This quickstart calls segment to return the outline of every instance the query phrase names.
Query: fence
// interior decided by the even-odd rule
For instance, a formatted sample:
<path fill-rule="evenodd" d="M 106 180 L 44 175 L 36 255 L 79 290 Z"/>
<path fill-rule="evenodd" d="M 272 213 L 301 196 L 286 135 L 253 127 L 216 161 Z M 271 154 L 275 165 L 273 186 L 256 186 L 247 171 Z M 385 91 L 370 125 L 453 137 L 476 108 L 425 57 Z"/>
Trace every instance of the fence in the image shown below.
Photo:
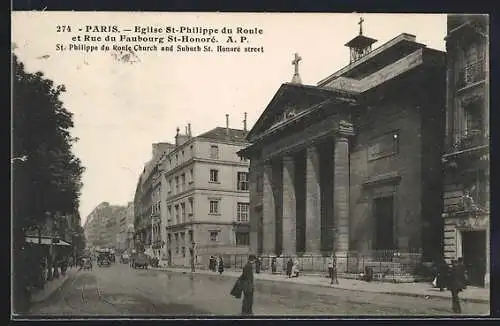
<path fill-rule="evenodd" d="M 394 250 L 388 250 L 386 251 L 378 251 L 360 252 L 352 251 L 336 256 L 336 265 L 337 273 L 342 274 L 358 274 L 364 272 L 366 267 L 370 267 L 374 273 L 384 276 L 391 276 L 414 275 L 417 267 L 421 262 L 421 252 L 401 252 Z M 299 266 L 299 270 L 307 274 L 328 274 L 328 253 L 321 254 L 304 254 L 296 256 L 285 256 L 277 257 L 273 255 L 259 255 L 262 272 L 270 272 L 272 259 L 276 257 L 277 267 L 277 272 L 283 272 L 286 267 L 286 262 L 291 258 L 298 261 Z M 241 270 L 248 260 L 248 254 L 227 254 L 221 253 L 213 256 L 222 256 L 224 263 L 226 269 L 230 269 Z M 205 261 L 198 261 L 198 268 L 208 268 L 208 259 Z"/>

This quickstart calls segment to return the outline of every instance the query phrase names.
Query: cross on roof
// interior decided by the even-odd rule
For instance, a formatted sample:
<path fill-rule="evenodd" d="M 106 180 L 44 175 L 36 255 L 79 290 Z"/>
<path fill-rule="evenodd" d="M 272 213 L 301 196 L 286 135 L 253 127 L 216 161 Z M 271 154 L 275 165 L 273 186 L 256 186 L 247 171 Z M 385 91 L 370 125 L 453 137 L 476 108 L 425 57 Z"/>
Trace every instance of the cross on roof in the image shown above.
<path fill-rule="evenodd" d="M 360 19 L 358 23 L 360 25 L 359 34 L 360 35 L 364 34 L 363 33 L 362 25 L 364 21 L 364 20 L 361 16 Z"/>
<path fill-rule="evenodd" d="M 299 62 L 303 59 L 297 54 L 299 53 L 295 53 L 295 56 L 293 62 L 292 60 L 292 65 L 296 66 L 295 67 L 295 74 L 298 74 L 298 68 Z"/>

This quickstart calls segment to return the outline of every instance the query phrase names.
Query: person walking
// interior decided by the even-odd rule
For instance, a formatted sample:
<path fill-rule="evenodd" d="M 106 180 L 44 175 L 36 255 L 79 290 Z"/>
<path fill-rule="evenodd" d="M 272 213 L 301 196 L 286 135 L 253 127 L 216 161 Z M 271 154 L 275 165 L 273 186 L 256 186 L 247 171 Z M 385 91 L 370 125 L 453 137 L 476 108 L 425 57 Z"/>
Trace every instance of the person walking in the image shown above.
<path fill-rule="evenodd" d="M 239 285 L 241 288 L 244 295 L 242 303 L 242 315 L 253 315 L 253 305 L 254 283 L 254 275 L 253 270 L 256 259 L 255 255 L 249 255 L 248 261 L 244 267 L 241 275 L 239 278 Z"/>
<path fill-rule="evenodd" d="M 262 262 L 260 257 L 255 257 L 254 261 L 255 267 L 255 271 L 258 275 L 260 273 L 262 265 L 261 266 L 261 262 Z"/>
<path fill-rule="evenodd" d="M 213 256 L 210 256 L 209 261 L 209 269 L 210 271 L 214 271 L 214 267 L 215 263 L 214 258 Z"/>
<path fill-rule="evenodd" d="M 437 270 L 436 275 L 436 287 L 442 292 L 447 287 L 449 271 L 447 270 L 449 269 L 447 264 L 444 258 L 440 257 L 437 263 L 436 270 Z"/>
<path fill-rule="evenodd" d="M 328 260 L 328 266 L 329 276 L 331 281 L 331 285 L 336 284 L 338 284 L 337 272 L 336 267 L 336 258 L 334 254 L 332 253 Z"/>
<path fill-rule="evenodd" d="M 292 270 L 291 275 L 292 273 L 292 277 L 299 277 L 299 261 L 296 259 L 293 263 Z"/>
<path fill-rule="evenodd" d="M 328 274 L 330 279 L 333 280 L 333 259 L 333 254 L 329 256 L 327 260 L 328 268 Z M 333 281 L 332 280 L 332 285 L 333 283 Z"/>
<path fill-rule="evenodd" d="M 273 257 L 271 263 L 271 268 L 272 274 L 276 274 L 277 268 L 277 258 L 275 257 Z"/>
<path fill-rule="evenodd" d="M 452 297 L 452 308 L 453 312 L 457 313 L 461 313 L 461 309 L 459 297 L 459 293 L 465 288 L 465 276 L 464 269 L 457 260 L 453 260 L 448 279 L 448 289 L 450 290 Z"/>
<path fill-rule="evenodd" d="M 224 272 L 224 262 L 222 257 L 220 256 L 219 255 L 218 262 L 218 271 L 220 275 Z"/>
<path fill-rule="evenodd" d="M 287 260 L 286 269 L 286 275 L 289 277 L 287 278 L 291 278 L 292 274 L 292 269 L 294 264 L 292 258 L 289 258 L 288 262 Z"/>

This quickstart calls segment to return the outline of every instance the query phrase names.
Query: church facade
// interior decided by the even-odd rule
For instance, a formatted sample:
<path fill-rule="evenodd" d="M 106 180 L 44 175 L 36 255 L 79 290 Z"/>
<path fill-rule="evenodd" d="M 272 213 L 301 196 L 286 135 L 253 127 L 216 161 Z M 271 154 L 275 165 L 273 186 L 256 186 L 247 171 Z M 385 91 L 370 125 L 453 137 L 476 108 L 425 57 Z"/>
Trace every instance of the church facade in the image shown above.
<path fill-rule="evenodd" d="M 239 155 L 250 159 L 250 248 L 257 255 L 328 255 L 333 252 L 339 257 L 347 257 L 354 253 L 398 252 L 403 253 L 417 252 L 429 257 L 441 253 L 443 228 L 441 214 L 442 202 L 441 157 L 443 149 L 445 94 L 445 54 L 417 42 L 414 35 L 402 34 L 372 51 L 374 39 L 364 36 L 360 27 L 360 34 L 346 44 L 351 50 L 350 64 L 329 76 L 314 86 L 301 84 L 298 68 L 299 56 L 294 58 L 295 73 L 291 83 L 284 83 L 278 90 L 246 138 L 251 145 L 240 151 Z"/>

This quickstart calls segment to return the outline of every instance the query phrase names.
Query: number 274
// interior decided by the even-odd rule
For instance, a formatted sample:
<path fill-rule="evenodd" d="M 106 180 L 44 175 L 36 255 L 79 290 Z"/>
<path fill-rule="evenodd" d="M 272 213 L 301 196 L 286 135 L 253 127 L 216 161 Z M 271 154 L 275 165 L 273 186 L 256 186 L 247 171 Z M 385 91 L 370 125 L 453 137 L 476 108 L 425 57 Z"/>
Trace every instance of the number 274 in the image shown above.
<path fill-rule="evenodd" d="M 71 27 L 68 25 L 59 25 L 56 27 L 57 31 L 58 32 L 71 32 Z"/>

